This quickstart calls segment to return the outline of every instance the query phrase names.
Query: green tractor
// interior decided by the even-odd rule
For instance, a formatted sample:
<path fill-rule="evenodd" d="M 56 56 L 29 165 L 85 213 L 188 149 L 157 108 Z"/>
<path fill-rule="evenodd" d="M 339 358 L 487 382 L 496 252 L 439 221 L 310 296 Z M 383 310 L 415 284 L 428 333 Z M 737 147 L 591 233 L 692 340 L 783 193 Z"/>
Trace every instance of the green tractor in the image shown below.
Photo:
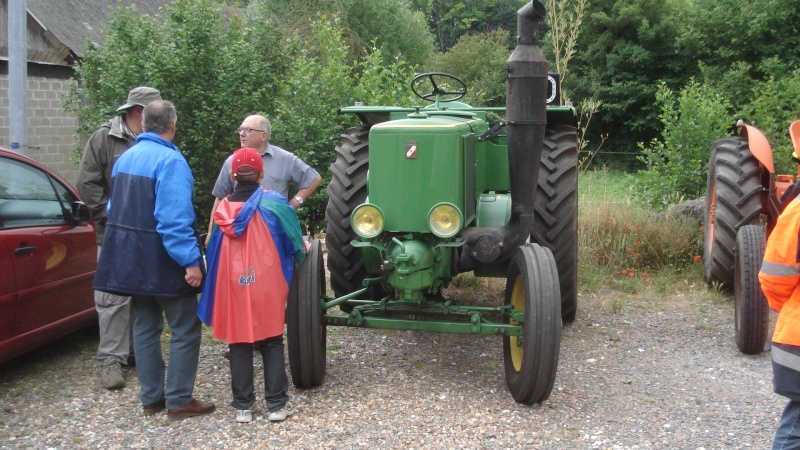
<path fill-rule="evenodd" d="M 507 103 L 505 108 L 474 107 L 458 101 L 467 93 L 464 82 L 452 75 L 434 72 L 417 75 L 410 84 L 414 93 L 431 105 L 407 108 L 356 105 L 339 111 L 357 115 L 363 123 L 342 135 L 328 190 L 326 247 L 332 297 L 326 295 L 325 273 L 320 240 L 315 240 L 293 279 L 287 313 L 287 336 L 291 373 L 294 384 L 302 389 L 323 383 L 326 361 L 326 326 L 340 326 L 496 335 L 502 336 L 506 379 L 514 400 L 529 405 L 547 400 L 552 390 L 558 366 L 562 322 L 574 321 L 577 309 L 577 139 L 575 110 L 560 104 L 557 79 L 548 73 L 548 65 L 538 45 L 540 23 L 547 13 L 540 1 L 535 0 L 518 10 L 518 43 L 507 63 Z M 464 305 L 442 294 L 456 274 L 472 271 L 476 277 L 506 277 L 505 304 L 497 306 Z M 504 115 L 506 119 L 491 126 L 486 115 Z"/>

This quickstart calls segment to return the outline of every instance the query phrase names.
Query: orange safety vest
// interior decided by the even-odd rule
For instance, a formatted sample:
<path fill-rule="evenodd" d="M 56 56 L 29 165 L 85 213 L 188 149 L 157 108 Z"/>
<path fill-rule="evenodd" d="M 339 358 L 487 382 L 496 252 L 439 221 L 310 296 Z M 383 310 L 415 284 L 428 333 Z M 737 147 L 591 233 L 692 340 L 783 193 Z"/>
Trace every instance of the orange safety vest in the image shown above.
<path fill-rule="evenodd" d="M 779 217 L 775 227 L 768 239 L 765 251 L 764 259 L 759 275 L 762 290 L 768 300 L 770 307 L 779 312 L 772 340 L 777 343 L 800 346 L 800 252 L 798 248 L 798 235 L 800 231 L 800 198 L 794 198 Z"/>

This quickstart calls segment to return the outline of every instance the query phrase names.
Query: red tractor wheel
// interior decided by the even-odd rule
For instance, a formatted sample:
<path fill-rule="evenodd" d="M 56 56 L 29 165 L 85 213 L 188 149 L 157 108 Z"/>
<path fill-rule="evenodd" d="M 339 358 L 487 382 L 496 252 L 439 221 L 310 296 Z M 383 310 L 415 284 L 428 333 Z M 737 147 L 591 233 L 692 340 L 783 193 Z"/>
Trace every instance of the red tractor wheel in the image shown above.
<path fill-rule="evenodd" d="M 746 139 L 739 137 L 729 137 L 715 141 L 711 154 L 708 171 L 704 228 L 704 279 L 708 285 L 718 284 L 727 289 L 733 288 L 736 238 L 738 230 L 744 225 L 758 225 L 763 210 L 760 197 L 762 188 L 760 164 L 752 154 Z"/>
<path fill-rule="evenodd" d="M 761 289 L 758 274 L 764 254 L 766 242 L 764 228 L 759 225 L 747 225 L 740 228 L 737 235 L 735 257 L 734 293 L 735 299 L 735 339 L 737 346 L 742 353 L 749 354 L 757 354 L 763 351 L 767 339 L 769 310 L 768 303 Z"/>

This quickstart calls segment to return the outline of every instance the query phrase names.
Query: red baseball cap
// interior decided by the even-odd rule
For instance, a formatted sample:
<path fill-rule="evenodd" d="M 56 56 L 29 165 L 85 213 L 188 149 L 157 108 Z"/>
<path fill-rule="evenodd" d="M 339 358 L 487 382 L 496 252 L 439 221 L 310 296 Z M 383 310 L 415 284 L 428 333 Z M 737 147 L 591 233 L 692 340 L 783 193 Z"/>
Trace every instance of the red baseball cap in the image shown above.
<path fill-rule="evenodd" d="M 231 171 L 234 176 L 241 175 L 249 175 L 255 173 L 260 173 L 263 168 L 263 162 L 261 156 L 257 150 L 252 148 L 241 148 L 234 151 L 233 155 Z"/>

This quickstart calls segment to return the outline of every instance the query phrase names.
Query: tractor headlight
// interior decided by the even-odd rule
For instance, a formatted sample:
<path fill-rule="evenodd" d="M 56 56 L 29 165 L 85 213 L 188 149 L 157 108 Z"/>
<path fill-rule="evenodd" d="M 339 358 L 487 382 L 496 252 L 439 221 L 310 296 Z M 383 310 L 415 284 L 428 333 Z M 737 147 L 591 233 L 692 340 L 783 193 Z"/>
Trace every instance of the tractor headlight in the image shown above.
<path fill-rule="evenodd" d="M 455 206 L 449 203 L 440 203 L 432 208 L 428 215 L 428 223 L 431 230 L 436 236 L 443 238 L 448 238 L 453 236 L 460 231 L 463 220 L 461 213 Z"/>
<path fill-rule="evenodd" d="M 355 208 L 351 216 L 351 224 L 356 233 L 363 238 L 372 238 L 378 235 L 383 231 L 384 221 L 384 217 L 382 212 L 377 206 L 370 204 L 364 204 Z"/>

